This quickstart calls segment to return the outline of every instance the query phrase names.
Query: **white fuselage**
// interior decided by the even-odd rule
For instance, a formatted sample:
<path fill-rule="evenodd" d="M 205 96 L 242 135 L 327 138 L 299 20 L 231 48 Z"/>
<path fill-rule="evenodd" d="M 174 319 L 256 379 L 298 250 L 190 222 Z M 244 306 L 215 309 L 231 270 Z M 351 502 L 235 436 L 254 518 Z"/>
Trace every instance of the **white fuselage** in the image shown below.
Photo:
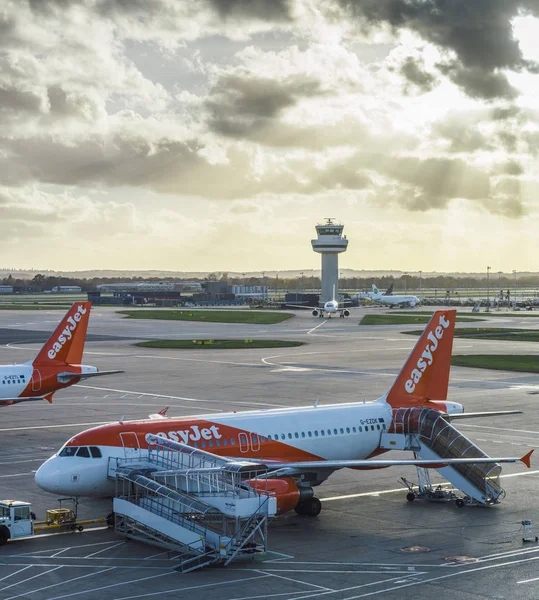
<path fill-rule="evenodd" d="M 382 398 L 375 402 L 331 405 L 327 406 L 265 410 L 202 416 L 127 422 L 91 429 L 76 436 L 39 468 L 35 476 L 36 483 L 43 489 L 52 493 L 73 496 L 109 496 L 114 494 L 114 481 L 107 478 L 110 459 L 143 458 L 148 451 L 144 436 L 149 433 L 188 444 L 220 455 L 245 459 L 284 462 L 318 458 L 324 460 L 346 460 L 367 458 L 379 448 L 381 435 L 389 429 L 392 418 L 392 408 Z M 335 469 L 321 469 L 320 482 Z M 103 432 L 112 427 L 121 432 L 108 435 Z M 80 446 L 88 448 L 91 452 L 82 451 L 86 456 L 78 456 Z M 91 456 L 100 453 L 100 458 Z"/>
<path fill-rule="evenodd" d="M 402 306 L 407 305 L 413 307 L 420 303 L 420 299 L 418 297 L 411 295 L 393 295 L 389 296 L 381 295 L 376 296 L 372 296 L 371 299 L 376 302 L 380 304 L 391 306 Z"/>
<path fill-rule="evenodd" d="M 34 387 L 38 388 L 40 382 L 36 377 L 34 382 L 32 378 L 33 367 L 29 364 L 16 364 L 12 365 L 0 365 L 0 399 L 13 398 L 19 397 L 27 387 L 31 380 Z"/>

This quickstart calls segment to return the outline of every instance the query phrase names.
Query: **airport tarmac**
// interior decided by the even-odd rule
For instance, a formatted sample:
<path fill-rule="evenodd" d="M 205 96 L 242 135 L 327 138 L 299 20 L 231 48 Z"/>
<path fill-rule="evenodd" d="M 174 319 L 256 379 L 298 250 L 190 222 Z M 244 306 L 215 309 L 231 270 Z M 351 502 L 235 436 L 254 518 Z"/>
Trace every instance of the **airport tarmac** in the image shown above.
<path fill-rule="evenodd" d="M 530 471 L 520 464 L 505 465 L 501 477 L 507 496 L 498 507 L 458 509 L 454 504 L 408 503 L 399 477 L 414 478 L 414 468 L 337 472 L 316 491 L 324 506 L 318 518 L 287 514 L 272 521 L 269 533 L 269 552 L 264 558 L 181 575 L 175 571 L 175 554 L 134 542 L 125 542 L 106 528 L 13 541 L 0 549 L 0 599 L 60 600 L 64 598 L 121 600 L 170 596 L 226 600 L 326 598 L 330 600 L 349 600 L 374 596 L 391 599 L 416 598 L 502 599 L 539 597 L 539 545 L 522 543 L 521 521 L 529 519 L 539 527 L 539 456 L 533 456 Z M 424 326 L 357 326 L 363 310 L 355 311 L 350 319 L 319 320 L 306 313 L 276 325 L 247 325 L 122 319 L 113 309 L 96 307 L 91 318 L 87 344 L 84 361 L 104 369 L 124 369 L 124 374 L 94 379 L 55 394 L 54 403 L 37 402 L 0 409 L 0 497 L 31 501 L 39 519 L 58 499 L 38 489 L 32 477 L 37 467 L 72 435 L 94 425 L 120 419 L 139 419 L 170 405 L 170 416 L 259 409 L 375 399 L 388 389 L 417 339 L 399 332 Z M 519 409 L 525 414 L 458 422 L 458 428 L 490 455 L 520 456 L 539 445 L 539 379 L 533 375 L 453 367 L 448 400 L 463 403 L 467 411 Z M 0 311 L 0 364 L 31 360 L 46 335 L 62 317 L 63 311 Z M 308 343 L 303 347 L 266 350 L 214 350 L 182 351 L 146 349 L 132 345 L 136 339 L 203 338 L 296 339 Z M 532 343 L 456 339 L 453 353 L 537 353 Z M 104 516 L 110 511 L 110 499 L 81 500 L 79 515 L 82 519 Z M 539 318 L 492 319 L 487 325 L 539 328 Z M 458 326 L 488 326 L 470 323 Z"/>

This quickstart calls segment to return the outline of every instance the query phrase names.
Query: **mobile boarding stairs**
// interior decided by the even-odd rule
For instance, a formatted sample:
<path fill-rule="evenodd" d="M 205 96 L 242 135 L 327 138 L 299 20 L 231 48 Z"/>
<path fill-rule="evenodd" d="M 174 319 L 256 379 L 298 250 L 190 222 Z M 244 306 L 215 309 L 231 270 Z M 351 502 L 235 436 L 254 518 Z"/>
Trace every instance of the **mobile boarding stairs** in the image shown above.
<path fill-rule="evenodd" d="M 484 458 L 488 456 L 462 434 L 437 410 L 421 407 L 399 409 L 394 412 L 393 423 L 388 433 L 382 434 L 380 446 L 385 449 L 402 450 L 411 450 L 420 458 L 426 460 L 435 460 L 447 458 Z M 501 466 L 493 461 L 492 463 L 456 464 L 436 469 L 455 489 L 448 489 L 444 486 L 432 486 L 428 469 L 417 467 L 418 486 L 403 478 L 402 481 L 408 488 L 407 500 L 412 501 L 417 498 L 441 502 L 454 501 L 459 508 L 466 505 L 479 506 L 487 506 L 498 504 L 506 495 L 500 484 Z M 458 490 L 464 495 L 458 495 Z"/>
<path fill-rule="evenodd" d="M 276 498 L 264 488 L 263 482 L 268 470 L 266 466 L 251 462 L 231 461 L 183 444 L 148 435 L 149 447 L 147 456 L 109 460 L 109 478 L 116 479 L 116 493 L 113 503 L 115 531 L 124 537 L 152 544 L 178 553 L 178 571 L 187 572 L 212 564 L 228 565 L 233 559 L 264 553 L 267 549 L 267 528 L 269 519 L 275 516 L 277 508 Z M 256 491 L 247 483 L 254 479 L 259 479 Z"/>

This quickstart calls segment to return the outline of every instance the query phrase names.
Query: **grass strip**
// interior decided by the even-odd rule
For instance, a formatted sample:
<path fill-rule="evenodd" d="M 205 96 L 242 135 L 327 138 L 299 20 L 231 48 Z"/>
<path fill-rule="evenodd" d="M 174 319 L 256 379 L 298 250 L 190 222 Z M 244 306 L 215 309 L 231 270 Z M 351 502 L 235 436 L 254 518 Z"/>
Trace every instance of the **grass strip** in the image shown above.
<path fill-rule="evenodd" d="M 497 370 L 539 373 L 539 355 L 456 355 L 452 357 L 451 365 L 458 366 Z"/>
<path fill-rule="evenodd" d="M 133 311 L 127 310 L 118 312 L 128 318 L 143 319 L 194 321 L 228 323 L 257 324 L 275 324 L 287 320 L 295 315 L 288 313 L 278 313 L 254 311 L 222 310 L 139 310 Z"/>
<path fill-rule="evenodd" d="M 484 339 L 491 340 L 514 341 L 539 342 L 539 330 L 524 329 L 496 328 L 462 328 L 460 329 L 455 329 L 455 337 L 470 339 Z M 422 334 L 423 330 L 414 330 L 412 331 L 405 331 L 400 333 L 418 336 Z"/>
<path fill-rule="evenodd" d="M 148 348 L 183 349 L 191 350 L 234 349 L 247 349 L 270 348 L 295 347 L 304 345 L 304 342 L 280 340 L 253 340 L 247 339 L 243 340 L 229 339 L 223 339 L 219 340 L 156 340 L 137 343 L 136 346 Z"/>
<path fill-rule="evenodd" d="M 416 324 L 425 324 L 429 322 L 431 318 L 431 315 L 421 315 L 417 313 L 411 314 L 395 314 L 387 315 L 372 314 L 366 315 L 361 320 L 360 325 L 393 325 Z M 457 322 L 473 322 L 480 321 L 483 319 L 477 319 L 463 318 L 457 315 Z"/>
<path fill-rule="evenodd" d="M 55 310 L 66 310 L 72 306 L 71 304 L 67 305 L 32 305 L 4 304 L 6 305 L 0 304 L 0 310 Z"/>

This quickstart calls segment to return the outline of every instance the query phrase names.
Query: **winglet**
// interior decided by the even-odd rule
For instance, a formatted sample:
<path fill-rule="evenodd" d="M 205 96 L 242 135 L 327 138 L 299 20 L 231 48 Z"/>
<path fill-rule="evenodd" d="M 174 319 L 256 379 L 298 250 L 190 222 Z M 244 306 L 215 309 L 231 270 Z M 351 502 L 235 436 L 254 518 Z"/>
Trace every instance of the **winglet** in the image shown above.
<path fill-rule="evenodd" d="M 528 467 L 526 468 L 531 468 L 531 461 L 530 461 L 532 453 L 534 452 L 534 449 L 532 449 L 526 454 L 522 457 L 520 459 L 521 462 L 523 463 Z"/>
<path fill-rule="evenodd" d="M 165 407 L 165 408 L 158 412 L 157 414 L 164 416 L 166 416 L 166 414 L 169 409 L 169 407 Z"/>
<path fill-rule="evenodd" d="M 43 396 L 45 400 L 52 404 L 53 397 L 53 393 L 55 392 L 51 392 Z"/>

